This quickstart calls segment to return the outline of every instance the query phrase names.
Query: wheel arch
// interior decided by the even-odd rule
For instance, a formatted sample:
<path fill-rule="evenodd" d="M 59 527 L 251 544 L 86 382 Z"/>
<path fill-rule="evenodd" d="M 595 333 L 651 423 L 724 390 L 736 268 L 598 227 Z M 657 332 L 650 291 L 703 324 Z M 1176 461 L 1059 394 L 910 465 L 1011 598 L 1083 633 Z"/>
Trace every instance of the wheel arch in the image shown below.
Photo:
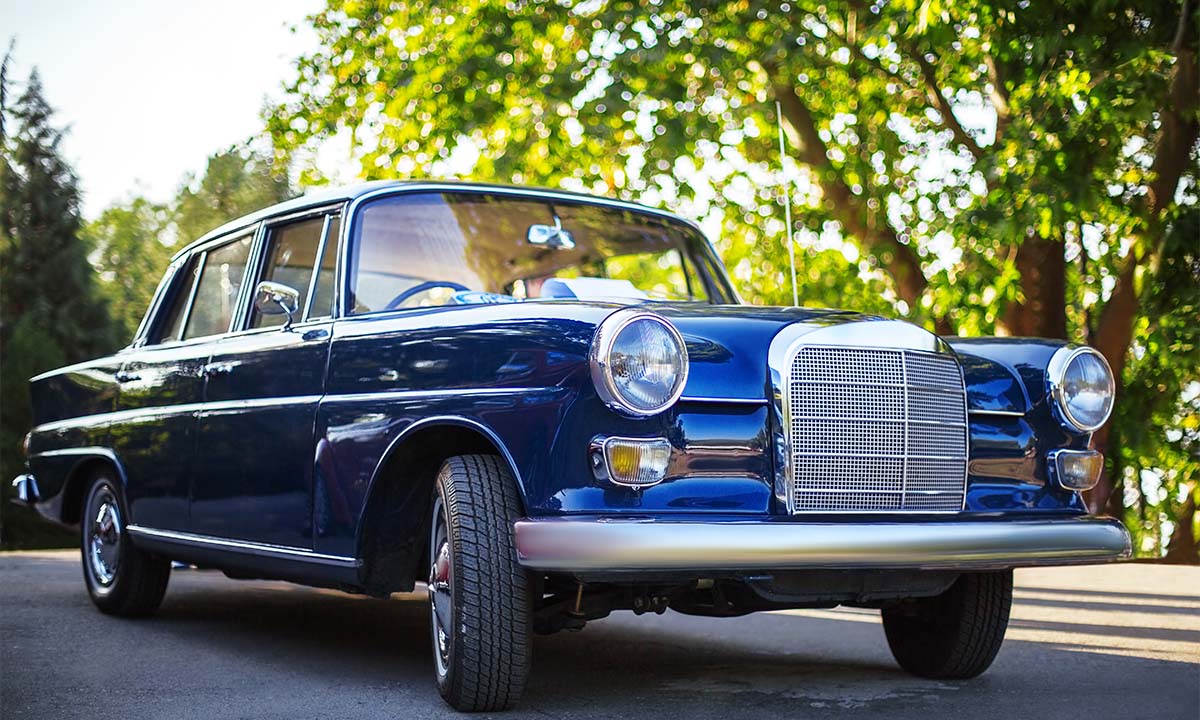
<path fill-rule="evenodd" d="M 422 568 L 428 541 L 428 518 L 437 471 L 445 460 L 458 455 L 473 454 L 492 454 L 501 457 L 512 475 L 524 508 L 524 486 L 513 456 L 495 431 L 478 420 L 460 416 L 437 416 L 415 421 L 392 440 L 373 472 L 356 535 L 356 555 L 360 560 L 360 579 L 363 586 L 373 592 L 386 593 L 411 590 Z"/>
<path fill-rule="evenodd" d="M 52 519 L 69 526 L 78 526 L 82 512 L 82 503 L 88 481 L 97 470 L 105 468 L 112 470 L 123 494 L 127 485 L 127 475 L 124 467 L 117 455 L 112 449 L 103 447 L 82 447 L 48 451 L 37 456 L 43 463 L 54 462 L 60 466 L 63 479 L 61 490 L 48 506 L 39 510 Z"/>

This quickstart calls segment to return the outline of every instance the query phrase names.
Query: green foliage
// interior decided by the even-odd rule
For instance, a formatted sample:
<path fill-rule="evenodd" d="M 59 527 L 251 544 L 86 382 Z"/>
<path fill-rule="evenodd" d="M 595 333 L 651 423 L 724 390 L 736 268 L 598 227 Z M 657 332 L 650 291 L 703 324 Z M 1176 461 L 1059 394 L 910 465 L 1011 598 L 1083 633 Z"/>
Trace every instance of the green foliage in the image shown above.
<path fill-rule="evenodd" d="M 271 158 L 250 150 L 232 148 L 210 156 L 204 173 L 199 177 L 185 177 L 175 198 L 164 206 L 138 196 L 110 207 L 84 229 L 84 237 L 92 249 L 91 260 L 99 276 L 101 290 L 109 301 L 113 316 L 121 330 L 121 339 L 126 342 L 133 337 L 145 313 L 154 291 L 173 254 L 185 244 L 231 220 L 290 198 L 294 193 L 286 176 L 275 173 Z"/>
<path fill-rule="evenodd" d="M 83 235 L 92 249 L 91 262 L 97 270 L 101 290 L 108 300 L 113 319 L 119 327 L 122 341 L 127 343 L 133 338 L 173 252 L 173 234 L 169 225 L 169 210 L 138 196 L 125 204 L 113 206 L 103 211 L 97 219 L 87 224 Z"/>
<path fill-rule="evenodd" d="M 61 133 L 53 124 L 52 113 L 43 96 L 40 82 L 35 72 L 12 107 L 0 107 L 5 135 L 0 138 L 0 345 L 4 359 L 0 366 L 0 476 L 6 480 L 20 472 L 20 441 L 32 424 L 27 379 L 37 373 L 114 350 L 117 344 L 104 300 L 97 291 L 85 244 L 80 241 L 79 193 L 75 175 L 57 151 Z M 5 521 L 25 526 L 30 520 L 6 502 L 9 490 L 5 481 L 0 495 Z"/>
<path fill-rule="evenodd" d="M 199 178 L 188 177 L 171 207 L 171 219 L 175 236 L 184 242 L 190 242 L 225 223 L 253 211 L 278 203 L 295 195 L 287 176 L 276 171 L 271 158 L 254 151 L 234 148 L 210 156 L 204 174 Z"/>
<path fill-rule="evenodd" d="M 1117 436 L 1114 446 L 1120 449 L 1127 520 L 1140 550 L 1156 556 L 1163 552 L 1189 495 L 1200 491 L 1200 355 L 1200 231 L 1200 208 L 1192 206 L 1175 222 L 1163 248 L 1161 267 L 1145 290 L 1142 316 L 1139 320 L 1137 348 L 1129 367 L 1125 392 L 1115 412 Z"/>
<path fill-rule="evenodd" d="M 14 105 L 0 107 L 0 268 L 0 408 L 0 478 L 0 508 L 4 522 L 1 537 L 5 547 L 64 546 L 74 542 L 73 535 L 42 522 L 31 511 L 8 504 L 8 479 L 21 472 L 20 441 L 32 424 L 27 379 L 44 371 L 116 351 L 133 337 L 172 254 L 182 242 L 190 241 L 228 221 L 292 196 L 289 181 L 274 174 L 270 158 L 248 150 L 232 149 L 212 155 L 201 178 L 185 178 L 177 198 L 165 206 L 137 197 L 107 209 L 85 227 L 79 215 L 79 192 L 75 175 L 57 151 L 62 132 L 56 128 L 35 73 Z M 4 72 L 0 93 L 7 101 L 12 89 Z"/>

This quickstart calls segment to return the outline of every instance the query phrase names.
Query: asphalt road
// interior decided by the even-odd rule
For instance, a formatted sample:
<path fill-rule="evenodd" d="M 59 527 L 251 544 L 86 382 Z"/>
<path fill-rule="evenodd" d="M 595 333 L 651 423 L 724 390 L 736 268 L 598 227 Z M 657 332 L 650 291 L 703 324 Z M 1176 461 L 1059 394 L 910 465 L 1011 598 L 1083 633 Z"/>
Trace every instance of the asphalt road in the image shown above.
<path fill-rule="evenodd" d="M 962 683 L 920 680 L 901 673 L 890 658 L 876 612 L 850 610 L 781 612 L 715 620 L 672 614 L 638 617 L 622 612 L 579 631 L 535 639 L 533 676 L 519 710 L 505 718 L 754 718 L 870 716 L 902 717 L 1196 719 L 1200 714 L 1200 568 L 1129 565 L 1019 571 L 1017 597 L 1007 640 L 993 668 L 979 679 Z M 0 553 L 0 718 L 26 718 L 416 718 L 453 716 L 433 687 L 426 609 L 422 595 L 398 595 L 385 602 L 279 583 L 231 581 L 212 571 L 175 570 L 164 605 L 153 619 L 130 622 L 95 612 L 85 594 L 76 553 Z"/>

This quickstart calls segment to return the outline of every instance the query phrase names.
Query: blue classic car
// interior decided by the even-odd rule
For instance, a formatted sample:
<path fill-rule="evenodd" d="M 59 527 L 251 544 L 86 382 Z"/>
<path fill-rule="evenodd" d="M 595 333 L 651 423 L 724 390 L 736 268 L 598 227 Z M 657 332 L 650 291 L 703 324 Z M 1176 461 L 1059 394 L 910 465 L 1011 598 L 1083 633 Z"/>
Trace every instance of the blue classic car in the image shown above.
<path fill-rule="evenodd" d="M 54 521 L 80 527 L 86 589 L 101 612 L 127 616 L 148 615 L 162 602 L 173 560 L 221 570 L 233 578 L 269 578 L 381 596 L 427 584 L 437 687 L 458 710 L 501 710 L 518 700 L 530 668 L 531 634 L 578 628 L 615 610 L 734 616 L 761 610 L 845 605 L 880 609 L 889 644 L 901 667 L 926 678 L 968 678 L 985 671 L 1001 646 L 1008 619 L 1014 566 L 1103 562 L 1128 556 L 1129 536 L 1117 521 L 1089 516 L 1080 494 L 1096 482 L 1104 460 L 1088 443 L 1112 411 L 1114 379 L 1102 357 L 1089 348 L 1033 338 L 945 339 L 907 323 L 845 311 L 742 305 L 713 249 L 694 225 L 656 209 L 572 193 L 470 184 L 372 183 L 290 201 L 234 221 L 189 245 L 174 258 L 131 345 L 114 355 L 40 375 L 31 381 L 36 423 L 26 442 L 28 472 L 14 480 L 20 498 Z"/>

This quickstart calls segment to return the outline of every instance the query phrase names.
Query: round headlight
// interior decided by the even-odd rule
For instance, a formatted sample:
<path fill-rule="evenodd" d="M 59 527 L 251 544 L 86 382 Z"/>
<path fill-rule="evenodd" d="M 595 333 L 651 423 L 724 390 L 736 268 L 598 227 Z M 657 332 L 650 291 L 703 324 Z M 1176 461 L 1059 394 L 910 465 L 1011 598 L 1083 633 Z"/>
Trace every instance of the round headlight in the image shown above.
<path fill-rule="evenodd" d="M 660 316 L 643 311 L 628 309 L 613 313 L 600 324 L 593 339 L 591 350 L 591 373 L 598 395 L 607 406 L 622 413 L 635 416 L 650 416 L 663 411 L 676 402 L 682 393 L 688 373 L 688 357 L 682 337 L 673 325 Z"/>
<path fill-rule="evenodd" d="M 1059 349 L 1052 357 L 1047 369 L 1048 380 L 1051 393 L 1055 400 L 1062 420 L 1072 429 L 1083 432 L 1091 432 L 1102 426 L 1108 419 L 1113 407 L 1115 388 L 1114 378 L 1107 362 L 1101 354 L 1089 347 L 1076 347 L 1068 346 Z"/>

